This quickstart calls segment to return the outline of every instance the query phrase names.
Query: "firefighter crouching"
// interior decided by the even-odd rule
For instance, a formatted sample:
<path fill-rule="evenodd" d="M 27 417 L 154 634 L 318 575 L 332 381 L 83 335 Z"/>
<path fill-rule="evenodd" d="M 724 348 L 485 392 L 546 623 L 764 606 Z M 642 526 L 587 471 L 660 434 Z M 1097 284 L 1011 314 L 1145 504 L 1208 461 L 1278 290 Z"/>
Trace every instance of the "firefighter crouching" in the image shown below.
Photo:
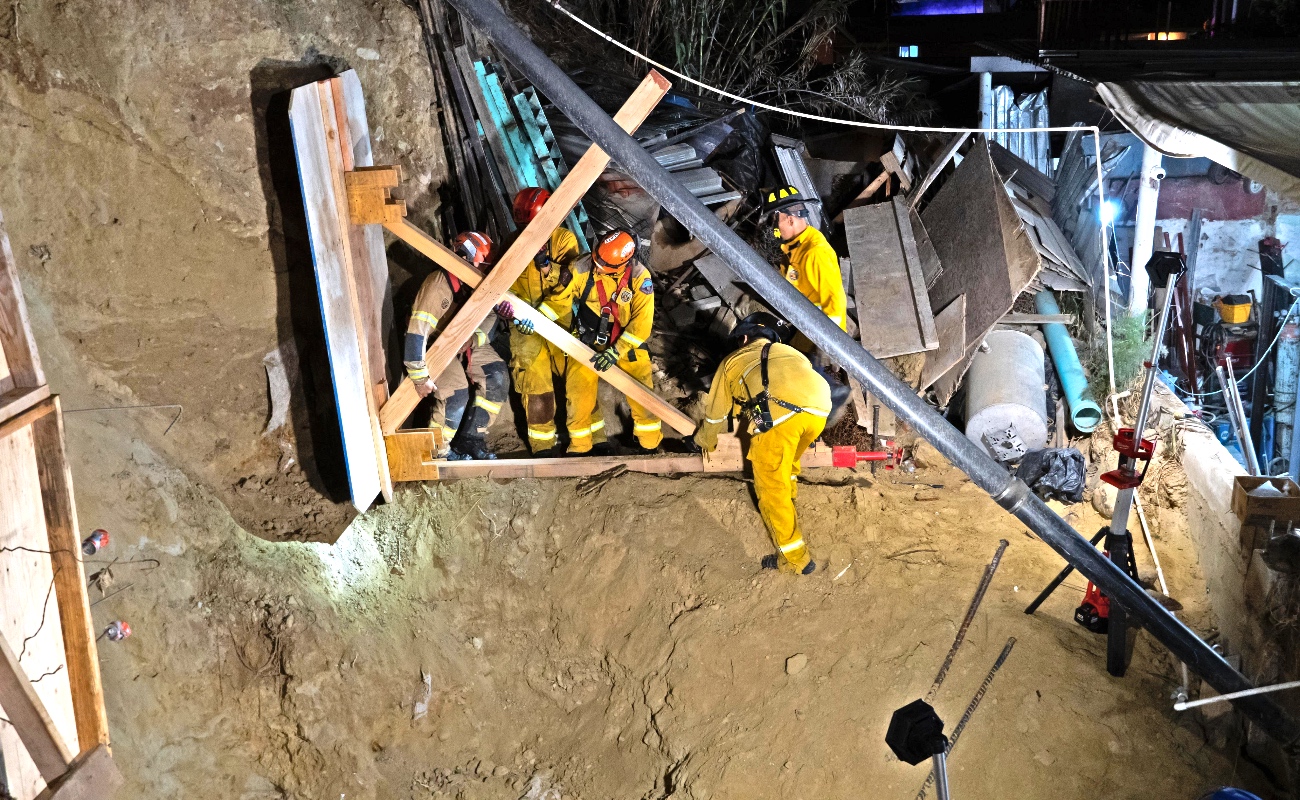
<path fill-rule="evenodd" d="M 421 398 L 434 396 L 433 421 L 443 429 L 443 449 L 438 456 L 454 460 L 496 458 L 487 448 L 486 433 L 507 398 L 509 379 L 507 367 L 489 344 L 489 335 L 496 322 L 496 315 L 490 314 L 474 333 L 469 344 L 436 379 L 431 379 L 425 359 L 427 340 L 441 332 L 469 295 L 469 290 L 456 277 L 436 269 L 423 282 L 417 295 L 405 337 L 404 362 L 407 373 Z M 453 250 L 476 266 L 484 263 L 493 245 L 487 235 L 467 231 L 456 238 Z M 468 412 L 469 426 L 452 446 Z M 473 409 L 468 409 L 471 383 L 476 387 Z"/>
<path fill-rule="evenodd" d="M 759 513 L 778 552 L 763 559 L 761 566 L 809 576 L 816 568 L 802 533 L 795 508 L 802 455 L 821 434 L 831 407 L 831 391 L 823 375 L 796 349 L 780 342 L 780 323 L 774 316 L 761 312 L 748 316 L 733 329 L 730 342 L 737 349 L 724 359 L 715 374 L 707 401 L 704 419 L 694 435 L 694 442 L 707 454 L 717 447 L 717 439 L 736 405 L 750 420 L 753 432 L 747 458 L 751 463 Z"/>

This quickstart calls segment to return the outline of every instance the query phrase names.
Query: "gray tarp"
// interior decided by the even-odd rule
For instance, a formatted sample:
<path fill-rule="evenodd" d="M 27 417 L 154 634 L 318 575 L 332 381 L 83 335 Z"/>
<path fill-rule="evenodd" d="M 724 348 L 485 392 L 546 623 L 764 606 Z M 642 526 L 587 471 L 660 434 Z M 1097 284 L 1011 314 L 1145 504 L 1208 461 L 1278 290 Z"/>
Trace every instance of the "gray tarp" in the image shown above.
<path fill-rule="evenodd" d="M 1206 157 L 1300 202 L 1300 82 L 1133 82 L 1099 83 L 1096 89 L 1101 98 L 1126 127 L 1151 146 L 1173 157 Z"/>

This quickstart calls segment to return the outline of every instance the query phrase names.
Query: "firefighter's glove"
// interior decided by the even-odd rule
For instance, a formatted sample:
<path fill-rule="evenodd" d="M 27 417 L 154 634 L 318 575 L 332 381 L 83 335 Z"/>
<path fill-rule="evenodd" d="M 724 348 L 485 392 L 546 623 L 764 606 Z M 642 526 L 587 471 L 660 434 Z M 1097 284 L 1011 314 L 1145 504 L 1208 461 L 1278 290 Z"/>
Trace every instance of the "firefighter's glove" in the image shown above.
<path fill-rule="evenodd" d="M 522 334 L 527 335 L 534 333 L 535 329 L 535 324 L 532 320 L 520 318 L 513 318 L 513 326 Z"/>
<path fill-rule="evenodd" d="M 592 365 L 597 372 L 605 372 L 617 362 L 618 358 L 618 354 L 613 347 L 602 352 L 596 353 L 591 360 Z"/>
<path fill-rule="evenodd" d="M 503 320 L 509 322 L 515 319 L 514 310 L 512 304 L 508 301 L 502 301 L 496 306 L 494 310 L 498 317 Z"/>

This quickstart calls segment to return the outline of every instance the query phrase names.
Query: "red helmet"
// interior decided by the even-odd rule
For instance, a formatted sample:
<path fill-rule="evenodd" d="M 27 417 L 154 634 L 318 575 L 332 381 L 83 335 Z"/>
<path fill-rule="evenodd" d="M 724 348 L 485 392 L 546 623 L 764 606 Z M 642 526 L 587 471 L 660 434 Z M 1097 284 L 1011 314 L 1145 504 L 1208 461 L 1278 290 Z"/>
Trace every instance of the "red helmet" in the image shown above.
<path fill-rule="evenodd" d="M 477 266 L 484 263 L 490 255 L 493 245 L 492 240 L 485 234 L 475 231 L 468 231 L 458 234 L 454 241 L 453 249 L 471 263 Z"/>
<path fill-rule="evenodd" d="M 531 187 L 520 190 L 513 201 L 512 212 L 515 223 L 519 225 L 527 225 L 533 219 L 550 197 L 551 193 L 547 189 Z"/>
<path fill-rule="evenodd" d="M 601 237 L 593 254 L 593 260 L 598 267 L 610 272 L 615 271 L 633 259 L 637 252 L 637 242 L 631 233 L 623 229 L 616 229 Z"/>

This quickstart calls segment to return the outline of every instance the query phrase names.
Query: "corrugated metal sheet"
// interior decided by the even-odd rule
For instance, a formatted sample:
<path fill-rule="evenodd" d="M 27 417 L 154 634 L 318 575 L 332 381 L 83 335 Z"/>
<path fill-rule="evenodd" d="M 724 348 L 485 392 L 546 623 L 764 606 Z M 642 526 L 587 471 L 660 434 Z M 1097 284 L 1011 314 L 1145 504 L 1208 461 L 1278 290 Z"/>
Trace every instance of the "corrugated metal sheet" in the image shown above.
<path fill-rule="evenodd" d="M 1204 157 L 1249 177 L 1293 199 L 1300 200 L 1300 100 L 1300 82 L 1231 82 L 1227 81 L 1179 82 L 1134 82 L 1104 83 L 1097 86 L 1098 95 L 1128 129 L 1160 152 L 1176 157 Z"/>

